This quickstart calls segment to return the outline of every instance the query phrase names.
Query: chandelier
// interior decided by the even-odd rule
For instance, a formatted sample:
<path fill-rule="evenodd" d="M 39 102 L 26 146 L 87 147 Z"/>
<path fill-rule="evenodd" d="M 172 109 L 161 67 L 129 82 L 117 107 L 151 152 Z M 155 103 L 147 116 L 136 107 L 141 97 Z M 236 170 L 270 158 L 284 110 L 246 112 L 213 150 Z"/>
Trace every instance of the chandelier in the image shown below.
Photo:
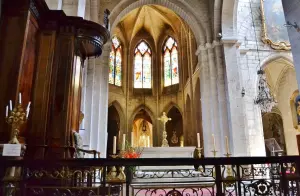
<path fill-rule="evenodd" d="M 261 69 L 257 72 L 259 80 L 258 89 L 258 95 L 254 102 L 255 102 L 255 104 L 259 105 L 260 108 L 263 113 L 271 112 L 272 108 L 276 105 L 276 102 L 272 95 L 271 96 L 270 90 L 266 81 L 266 79 L 265 72 Z"/>

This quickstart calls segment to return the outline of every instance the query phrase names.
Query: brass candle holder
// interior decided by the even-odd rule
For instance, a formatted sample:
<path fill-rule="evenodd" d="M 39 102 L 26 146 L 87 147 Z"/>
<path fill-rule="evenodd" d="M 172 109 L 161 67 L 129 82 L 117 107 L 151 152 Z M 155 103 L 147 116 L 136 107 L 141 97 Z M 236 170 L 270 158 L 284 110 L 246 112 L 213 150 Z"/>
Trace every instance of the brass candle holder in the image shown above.
<path fill-rule="evenodd" d="M 126 181 L 126 176 L 124 172 L 124 167 L 120 166 L 117 173 L 117 169 L 116 166 L 113 166 L 109 172 L 106 178 L 107 182 L 115 182 L 122 183 Z M 115 154 L 115 155 L 111 155 L 109 156 L 113 158 L 114 159 L 119 158 L 122 156 Z"/>
<path fill-rule="evenodd" d="M 201 159 L 202 157 L 202 149 L 204 148 L 195 148 L 193 157 L 196 159 Z M 203 172 L 203 167 L 198 165 L 194 165 L 195 170 L 198 171 Z"/>
<path fill-rule="evenodd" d="M 21 104 L 18 105 L 12 110 L 6 118 L 6 122 L 12 126 L 12 129 L 11 138 L 9 142 L 11 144 L 19 144 L 17 137 L 20 131 L 20 127 L 27 121 L 26 113 L 24 109 Z"/>
<path fill-rule="evenodd" d="M 217 152 L 215 148 L 214 150 L 210 151 L 213 152 L 214 158 L 216 158 L 216 155 L 218 151 Z"/>

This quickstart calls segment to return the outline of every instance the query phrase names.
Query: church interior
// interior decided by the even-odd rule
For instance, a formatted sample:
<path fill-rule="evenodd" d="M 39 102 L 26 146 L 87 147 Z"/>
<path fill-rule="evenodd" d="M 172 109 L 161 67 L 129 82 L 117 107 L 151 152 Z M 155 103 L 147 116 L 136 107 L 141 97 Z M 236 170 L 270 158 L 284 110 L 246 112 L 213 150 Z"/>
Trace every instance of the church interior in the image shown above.
<path fill-rule="evenodd" d="M 145 195 L 139 183 L 149 182 L 138 179 L 143 169 L 148 171 L 142 177 L 159 178 L 163 169 L 158 172 L 154 169 L 180 165 L 186 169 L 180 160 L 186 160 L 199 174 L 199 184 L 203 180 L 208 183 L 200 195 L 221 195 L 226 192 L 230 195 L 251 195 L 250 185 L 243 184 L 242 192 L 239 168 L 249 160 L 251 164 L 284 163 L 294 176 L 298 172 L 300 145 L 300 99 L 299 90 L 300 80 L 299 29 L 297 22 L 300 15 L 300 4 L 293 0 L 85 0 L 0 0 L 0 80 L 1 84 L 0 103 L 0 158 L 5 161 L 7 156 L 16 158 L 8 160 L 59 160 L 82 161 L 88 164 L 97 164 L 101 162 L 87 162 L 103 160 L 101 167 L 107 166 L 107 171 L 94 169 L 102 174 L 99 182 L 92 175 L 81 178 L 82 182 L 86 179 L 87 186 L 95 187 L 89 183 L 100 183 L 105 195 L 123 191 L 125 195 Z M 296 176 L 295 190 L 284 189 L 279 194 L 295 195 L 299 193 L 300 176 Z M 19 166 L 1 169 L 0 176 L 9 174 L 22 175 L 18 170 Z M 185 195 L 185 185 L 178 188 L 157 195 Z M 126 162 L 128 158 L 140 158 L 142 162 Z M 235 189 L 225 180 L 237 180 Z M 209 175 L 205 165 L 213 165 Z M 203 166 L 194 160 L 203 160 Z M 72 178 L 76 186 L 81 184 Z M 112 184 L 121 184 L 117 189 Z M 228 168 L 226 164 L 232 164 L 232 169 Z M 32 191 L 32 195 L 43 195 Z M 206 181 L 208 176 L 215 180 Z M 268 179 L 275 177 L 268 174 Z M 127 179 L 130 172 L 132 177 Z M 232 159 L 232 163 L 225 160 Z M 268 188 L 270 183 L 266 180 Z"/>

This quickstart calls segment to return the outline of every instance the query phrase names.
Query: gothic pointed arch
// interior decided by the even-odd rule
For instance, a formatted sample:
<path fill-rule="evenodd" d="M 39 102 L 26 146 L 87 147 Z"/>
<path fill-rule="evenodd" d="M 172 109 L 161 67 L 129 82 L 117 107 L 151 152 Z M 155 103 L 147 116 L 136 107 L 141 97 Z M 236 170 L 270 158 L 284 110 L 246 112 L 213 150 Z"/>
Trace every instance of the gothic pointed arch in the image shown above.
<path fill-rule="evenodd" d="M 193 145 L 193 138 L 192 121 L 192 106 L 191 99 L 189 94 L 187 94 L 185 102 L 185 119 L 184 140 L 185 146 L 189 146 Z"/>
<path fill-rule="evenodd" d="M 179 72 L 178 53 L 178 47 L 177 43 L 173 37 L 169 36 L 166 40 L 163 46 L 163 52 L 162 50 L 163 59 L 164 85 L 165 87 L 168 86 L 174 85 L 179 83 Z"/>
<path fill-rule="evenodd" d="M 145 40 L 141 40 L 137 45 L 135 48 L 134 53 L 134 88 L 148 89 L 152 88 L 152 51 L 148 44 Z"/>
<path fill-rule="evenodd" d="M 163 112 L 166 112 L 166 115 L 174 106 L 179 111 L 181 115 L 183 115 L 183 111 L 182 110 L 179 106 L 179 105 L 171 101 L 171 102 L 164 107 Z"/>
<path fill-rule="evenodd" d="M 112 44 L 109 61 L 109 83 L 117 86 L 121 86 L 122 84 L 122 48 L 120 40 L 115 36 L 112 39 Z"/>
<path fill-rule="evenodd" d="M 204 138 L 203 134 L 202 119 L 202 110 L 201 99 L 200 82 L 200 78 L 198 78 L 194 89 L 194 105 L 195 121 L 195 132 L 200 134 L 201 141 L 199 142 L 202 144 L 204 143 L 203 138 Z"/>
<path fill-rule="evenodd" d="M 115 136 L 119 136 L 120 134 L 120 116 L 115 106 L 114 105 L 110 105 L 108 108 L 107 126 L 107 156 L 109 156 L 112 152 L 113 154 L 113 145 L 112 147 L 113 141 L 113 137 Z M 119 146 L 117 146 L 117 149 L 119 149 Z"/>
<path fill-rule="evenodd" d="M 182 115 L 178 108 L 174 105 L 168 110 L 167 115 L 170 119 L 171 117 L 171 121 L 168 121 L 166 124 L 167 139 L 169 144 L 169 146 L 180 146 L 180 141 L 183 135 L 183 120 Z"/>

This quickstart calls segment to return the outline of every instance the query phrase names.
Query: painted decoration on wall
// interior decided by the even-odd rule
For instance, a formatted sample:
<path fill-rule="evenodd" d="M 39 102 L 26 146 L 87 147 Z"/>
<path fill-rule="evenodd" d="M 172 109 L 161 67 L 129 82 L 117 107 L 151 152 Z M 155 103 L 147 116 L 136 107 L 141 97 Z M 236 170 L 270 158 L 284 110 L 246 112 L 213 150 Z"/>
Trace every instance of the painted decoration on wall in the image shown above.
<path fill-rule="evenodd" d="M 295 106 L 296 110 L 297 118 L 298 125 L 300 125 L 300 95 L 298 95 L 295 99 Z"/>
<path fill-rule="evenodd" d="M 113 37 L 112 42 L 112 49 L 110 53 L 109 73 L 109 83 L 117 86 L 121 86 L 122 68 L 122 50 L 120 42 L 117 37 Z"/>
<path fill-rule="evenodd" d="M 147 42 L 141 41 L 137 47 L 136 46 L 134 57 L 134 88 L 151 88 L 152 84 L 151 85 L 152 81 L 151 82 L 152 76 L 151 70 L 152 64 L 151 51 L 150 47 L 145 43 Z"/>
<path fill-rule="evenodd" d="M 271 48 L 278 50 L 290 50 L 291 48 L 288 35 L 287 29 L 285 25 L 286 23 L 281 0 L 261 0 L 262 20 L 262 41 L 265 43 L 269 44 Z"/>
<path fill-rule="evenodd" d="M 178 64 L 178 55 L 177 44 L 175 40 L 171 37 L 169 37 L 166 42 L 164 46 L 163 54 L 164 58 L 164 87 L 172 85 L 177 84 L 179 83 Z"/>

